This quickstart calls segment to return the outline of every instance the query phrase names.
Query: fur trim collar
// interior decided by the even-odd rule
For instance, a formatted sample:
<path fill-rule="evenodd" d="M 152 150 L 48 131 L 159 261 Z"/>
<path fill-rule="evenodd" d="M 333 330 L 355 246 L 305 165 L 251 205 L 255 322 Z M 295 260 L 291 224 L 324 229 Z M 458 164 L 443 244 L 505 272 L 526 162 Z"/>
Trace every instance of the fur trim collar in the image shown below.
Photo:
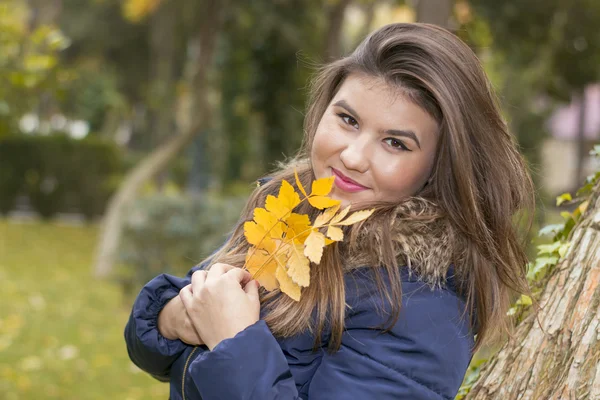
<path fill-rule="evenodd" d="M 353 246 L 348 247 L 347 269 L 352 269 L 367 265 L 383 265 L 380 243 L 390 240 L 399 266 L 403 265 L 409 268 L 409 274 L 416 274 L 418 278 L 433 287 L 445 287 L 447 274 L 451 265 L 461 266 L 466 247 L 464 238 L 452 225 L 443 211 L 434 202 L 416 197 L 408 200 L 399 205 L 389 213 L 375 218 L 369 223 L 363 224 Z"/>

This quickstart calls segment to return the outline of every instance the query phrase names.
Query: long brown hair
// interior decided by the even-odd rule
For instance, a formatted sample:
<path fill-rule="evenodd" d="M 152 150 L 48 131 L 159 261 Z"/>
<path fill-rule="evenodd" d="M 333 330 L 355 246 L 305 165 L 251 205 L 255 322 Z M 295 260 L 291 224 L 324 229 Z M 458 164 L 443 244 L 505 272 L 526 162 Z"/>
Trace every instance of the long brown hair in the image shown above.
<path fill-rule="evenodd" d="M 439 127 L 439 139 L 431 181 L 420 192 L 398 204 L 369 204 L 376 207 L 376 213 L 362 224 L 348 228 L 345 243 L 327 246 L 321 265 L 311 267 L 310 286 L 303 289 L 301 301 L 296 302 L 275 292 L 262 294 L 263 306 L 268 307 L 266 321 L 276 336 L 288 337 L 308 330 L 315 335 L 315 346 L 319 345 L 324 331 L 330 332 L 329 349 L 334 352 L 340 347 L 346 309 L 344 278 L 353 249 L 372 251 L 370 258 L 381 295 L 392 305 L 389 328 L 397 321 L 401 305 L 401 278 L 399 270 L 398 246 L 393 237 L 393 226 L 387 221 L 394 220 L 399 210 L 415 201 L 436 206 L 437 217 L 442 216 L 462 240 L 451 256 L 455 266 L 458 291 L 465 298 L 471 321 L 478 321 L 476 347 L 511 329 L 506 314 L 513 294 L 528 292 L 524 247 L 516 229 L 515 218 L 523 210 L 534 211 L 534 197 L 532 183 L 525 164 L 500 114 L 498 103 L 479 61 L 470 48 L 450 32 L 430 24 L 390 24 L 370 34 L 352 54 L 322 67 L 313 81 L 306 115 L 303 145 L 295 158 L 281 165 L 270 175 L 272 179 L 254 191 L 241 215 L 240 222 L 223 248 L 207 261 L 242 266 L 248 247 L 243 235 L 243 222 L 251 220 L 253 208 L 263 206 L 267 194 L 276 194 L 282 179 L 294 183 L 293 172 L 297 170 L 304 185 L 315 179 L 308 156 L 319 121 L 346 77 L 356 72 L 383 79 L 435 118 Z M 314 211 L 306 208 L 300 211 L 314 217 Z M 382 284 L 386 275 L 390 285 Z"/>

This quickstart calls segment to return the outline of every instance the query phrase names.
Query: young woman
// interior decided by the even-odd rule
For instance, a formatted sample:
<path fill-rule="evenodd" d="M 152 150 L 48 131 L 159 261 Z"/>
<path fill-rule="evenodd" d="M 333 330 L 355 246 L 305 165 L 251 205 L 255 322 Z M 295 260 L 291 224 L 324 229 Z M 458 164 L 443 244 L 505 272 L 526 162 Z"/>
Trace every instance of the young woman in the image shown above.
<path fill-rule="evenodd" d="M 161 380 L 171 381 L 171 399 L 314 399 L 454 399 L 475 348 L 509 328 L 506 314 L 512 294 L 528 291 L 525 275 L 526 259 L 515 229 L 513 216 L 523 209 L 533 209 L 532 185 L 526 167 L 502 118 L 489 83 L 473 51 L 451 33 L 427 24 L 392 24 L 379 29 L 366 38 L 352 54 L 323 67 L 314 81 L 305 124 L 305 141 L 297 157 L 266 178 L 251 196 L 238 224 L 222 248 L 182 278 L 162 274 L 147 284 L 137 298 L 125 333 L 129 356 L 139 367 Z M 332 197 L 355 209 L 376 208 L 375 213 L 363 223 L 347 228 L 345 241 L 327 246 L 320 264 L 311 266 L 310 287 L 304 288 L 299 303 L 278 292 L 267 293 L 241 268 L 248 247 L 243 234 L 243 222 L 252 219 L 252 210 L 263 205 L 267 194 L 276 194 L 282 179 L 294 184 L 294 168 L 305 186 L 315 179 L 336 176 Z M 298 211 L 316 217 L 315 212 L 307 207 Z"/>

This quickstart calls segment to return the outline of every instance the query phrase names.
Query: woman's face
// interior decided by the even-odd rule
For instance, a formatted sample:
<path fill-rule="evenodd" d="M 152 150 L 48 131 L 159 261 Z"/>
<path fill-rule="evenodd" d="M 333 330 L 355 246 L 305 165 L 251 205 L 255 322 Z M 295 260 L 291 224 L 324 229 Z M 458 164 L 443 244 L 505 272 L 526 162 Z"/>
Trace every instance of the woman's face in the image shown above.
<path fill-rule="evenodd" d="M 389 85 L 382 79 L 360 74 L 351 74 L 345 80 L 326 110 L 317 128 L 311 151 L 312 166 L 317 179 L 336 175 L 334 187 L 330 196 L 341 201 L 343 206 L 374 200 L 396 202 L 419 191 L 429 178 L 433 165 L 438 136 L 438 124 L 426 111 L 411 102 L 395 87 Z"/>

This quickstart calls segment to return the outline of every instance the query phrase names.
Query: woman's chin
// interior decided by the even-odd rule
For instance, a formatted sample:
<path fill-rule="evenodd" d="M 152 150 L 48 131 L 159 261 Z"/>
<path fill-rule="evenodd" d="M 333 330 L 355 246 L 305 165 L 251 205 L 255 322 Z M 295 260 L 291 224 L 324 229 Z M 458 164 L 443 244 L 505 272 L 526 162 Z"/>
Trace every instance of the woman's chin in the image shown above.
<path fill-rule="evenodd" d="M 338 195 L 337 190 L 334 188 L 333 192 L 330 193 L 330 197 L 335 200 L 339 200 L 340 202 L 340 208 L 342 209 L 346 207 L 351 204 L 352 204 L 352 201 L 345 196 L 342 196 Z"/>

